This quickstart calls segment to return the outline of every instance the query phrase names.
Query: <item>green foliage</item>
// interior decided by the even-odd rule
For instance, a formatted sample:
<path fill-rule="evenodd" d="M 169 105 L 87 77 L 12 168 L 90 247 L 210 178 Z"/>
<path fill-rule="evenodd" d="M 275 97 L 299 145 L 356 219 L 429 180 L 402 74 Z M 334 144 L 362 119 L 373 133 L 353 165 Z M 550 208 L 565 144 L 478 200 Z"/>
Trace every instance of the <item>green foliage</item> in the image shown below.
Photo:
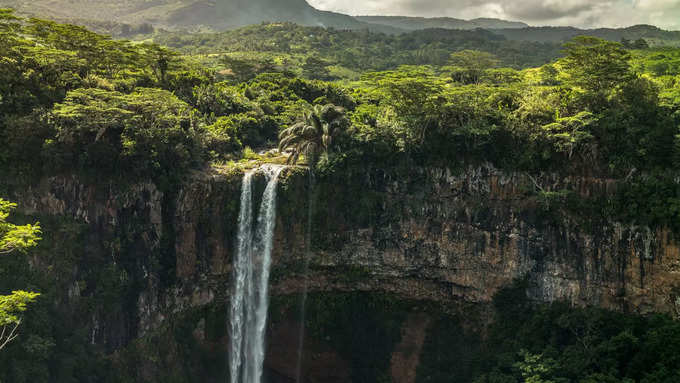
<path fill-rule="evenodd" d="M 656 173 L 644 176 L 631 178 L 628 182 L 620 187 L 613 199 L 611 211 L 604 213 L 613 215 L 622 222 L 628 222 L 651 227 L 668 227 L 677 233 L 680 229 L 680 187 L 673 174 Z"/>
<path fill-rule="evenodd" d="M 634 67 L 640 68 L 640 70 L 649 73 L 656 77 L 680 75 L 680 54 L 679 49 L 665 48 L 641 51 L 636 51 L 633 56 L 634 62 Z"/>
<path fill-rule="evenodd" d="M 26 310 L 28 304 L 34 301 L 40 294 L 31 292 L 21 291 L 13 291 L 11 295 L 0 295 L 0 326 L 4 327 L 10 325 L 15 325 L 20 323 L 21 321 L 18 315 Z M 0 342 L 4 342 L 6 340 L 0 337 Z"/>
<path fill-rule="evenodd" d="M 337 140 L 347 130 L 350 121 L 345 117 L 343 109 L 331 104 L 323 106 L 317 105 L 308 111 L 301 117 L 301 121 L 282 131 L 279 136 L 279 150 L 284 151 L 290 150 L 291 152 L 288 162 L 293 164 L 297 163 L 300 155 L 304 155 L 307 162 L 311 167 L 315 167 L 321 155 L 328 157 Z"/>
<path fill-rule="evenodd" d="M 58 170 L 74 168 L 84 172 L 91 168 L 114 176 L 123 172 L 128 176 L 151 176 L 159 180 L 171 180 L 188 169 L 197 166 L 202 160 L 202 143 L 196 120 L 189 105 L 178 99 L 168 91 L 141 87 L 129 94 L 91 88 L 70 91 L 63 102 L 55 105 L 49 118 L 49 123 L 55 132 L 54 139 L 46 141 L 45 148 L 47 154 L 53 161 Z"/>
<path fill-rule="evenodd" d="M 218 63 L 215 76 L 188 59 L 155 45 L 114 41 L 81 28 L 38 20 L 24 21 L 8 16 L 4 33 L 43 63 L 54 59 L 55 70 L 62 74 L 47 82 L 36 78 L 37 90 L 27 87 L 32 104 L 15 95 L 6 99 L 28 107 L 9 106 L 0 131 L 8 146 L 0 155 L 0 161 L 14 172 L 32 174 L 49 163 L 48 172 L 72 169 L 97 172 L 153 176 L 173 183 L 190 169 L 201 166 L 205 160 L 237 158 L 243 145 L 259 149 L 274 146 L 278 135 L 295 125 L 312 105 L 333 104 L 344 108 L 355 129 L 343 140 L 343 154 L 331 160 L 333 169 L 341 162 L 388 161 L 398 158 L 423 164 L 456 164 L 465 161 L 490 161 L 502 167 L 526 170 L 584 170 L 603 175 L 623 176 L 635 170 L 668 168 L 668 158 L 680 158 L 675 139 L 680 123 L 672 49 L 659 54 L 648 48 L 632 55 L 619 44 L 582 36 L 565 45 L 565 57 L 553 64 L 520 72 L 500 65 L 511 65 L 507 50 L 513 43 L 480 31 L 419 31 L 397 36 L 301 27 L 290 24 L 266 24 L 218 34 L 160 35 L 159 39 L 177 46 L 194 43 L 193 49 L 219 53 L 198 60 Z M 341 84 L 299 79 L 295 73 L 308 77 L 330 79 L 330 67 L 362 72 L 359 82 Z M 523 52 L 543 52 L 544 47 L 522 46 Z M 637 68 L 663 76 L 658 78 L 636 73 Z M 160 87 L 173 92 L 175 97 L 166 92 L 151 93 Z M 215 82 L 218 77 L 231 78 L 231 82 Z M 395 68 L 380 73 L 365 70 Z"/>
<path fill-rule="evenodd" d="M 454 81 L 464 84 L 476 84 L 480 82 L 486 70 L 492 69 L 498 65 L 499 61 L 495 56 L 489 53 L 472 50 L 465 50 L 452 53 L 449 61 L 450 65 L 454 67 L 452 74 Z"/>
<path fill-rule="evenodd" d="M 16 208 L 16 204 L 0 198 L 0 255 L 4 254 L 8 254 L 15 251 L 23 251 L 35 246 L 40 239 L 41 230 L 39 223 L 22 225 L 16 225 L 6 221 L 12 209 Z"/>
<path fill-rule="evenodd" d="M 40 219 L 44 237 L 31 252 L 35 260 L 31 265 L 25 257 L 0 256 L 0 291 L 11 291 L 17 289 L 40 291 L 40 296 L 21 317 L 20 338 L 10 344 L 0 355 L 0 380 L 4 382 L 29 383 L 47 383 L 51 381 L 84 383 L 94 381 L 109 383 L 130 382 L 122 378 L 123 372 L 113 368 L 111 359 L 104 357 L 107 350 L 102 344 L 107 337 L 114 345 L 126 332 L 126 316 L 121 315 L 121 307 L 134 307 L 137 295 L 130 295 L 133 288 L 130 277 L 125 278 L 124 269 L 129 261 L 125 256 L 116 257 L 117 267 L 113 267 L 110 249 L 100 256 L 101 248 L 111 240 L 103 237 L 100 231 L 61 216 L 26 217 L 16 214 L 16 221 L 31 222 Z M 101 314 L 113 319 L 108 323 L 119 323 L 110 330 L 114 336 L 98 333 L 97 345 L 92 344 L 92 325 Z M 118 232 L 117 244 L 126 245 L 125 228 Z M 132 264 L 139 260 L 139 255 L 132 255 Z M 100 239 L 86 244 L 87 237 Z M 135 222 L 131 218 L 124 218 L 131 225 Z"/>
<path fill-rule="evenodd" d="M 238 127 L 234 125 L 232 118 L 226 117 L 221 117 L 216 120 L 216 122 L 206 128 L 207 132 L 206 144 L 209 150 L 217 156 L 221 153 L 231 153 L 240 151 L 242 147 L 242 143 L 238 137 L 239 136 Z"/>
<path fill-rule="evenodd" d="M 31 292 L 21 291 L 14 291 L 9 295 L 0 295 L 0 327 L 2 331 L 0 334 L 0 350 L 4 349 L 9 343 L 16 339 L 19 335 L 17 331 L 22 321 L 20 315 L 27 309 L 27 305 L 33 302 L 40 294 Z"/>
<path fill-rule="evenodd" d="M 498 342 L 496 348 L 499 352 L 497 369 L 503 370 L 502 365 L 513 360 L 511 367 L 512 374 L 525 380 L 562 382 L 577 381 L 630 382 L 654 375 L 663 366 L 674 363 L 672 356 L 649 349 L 659 340 L 660 331 L 670 342 L 676 335 L 670 335 L 671 328 L 677 328 L 678 324 L 669 318 L 658 316 L 646 318 L 613 313 L 595 309 L 574 309 L 558 304 L 525 310 L 520 316 L 509 317 L 501 310 L 498 320 L 506 322 L 502 328 L 497 326 L 493 331 L 492 342 Z M 645 364 L 652 353 L 659 364 Z M 670 370 L 677 371 L 677 365 Z M 509 351 L 511 355 L 501 355 Z"/>
<path fill-rule="evenodd" d="M 220 82 L 213 84 L 204 84 L 194 88 L 194 103 L 198 111 L 211 118 L 246 112 L 254 108 L 249 99 L 243 95 L 242 89 L 224 82 Z"/>
<path fill-rule="evenodd" d="M 649 48 L 649 44 L 645 39 L 641 38 L 636 39 L 635 41 L 630 41 L 624 37 L 621 39 L 621 43 L 624 48 L 631 49 L 645 49 Z"/>
<path fill-rule="evenodd" d="M 178 105 L 169 92 L 162 93 L 162 87 L 189 101 L 194 87 L 210 79 L 192 64 L 182 60 L 173 52 L 153 44 L 136 44 L 126 41 L 117 41 L 77 26 L 38 19 L 21 19 L 5 9 L 2 20 L 0 64 L 0 137 L 6 145 L 0 151 L 0 167 L 8 174 L 37 176 L 43 171 L 80 170 L 88 167 L 110 173 L 117 167 L 119 158 L 128 156 L 130 160 L 148 160 L 153 163 L 134 164 L 142 172 L 164 166 L 161 153 L 148 153 L 153 158 L 139 158 L 148 155 L 142 151 L 161 149 L 150 141 L 167 139 L 179 157 L 192 157 L 190 162 L 197 163 L 195 153 L 187 154 L 181 152 L 194 151 L 186 141 L 194 141 L 195 122 L 181 144 L 176 141 L 182 141 L 167 127 L 189 117 L 189 113 L 179 113 L 182 117 L 168 116 L 179 111 Z M 178 172 L 184 171 L 186 167 L 179 167 Z"/>
<path fill-rule="evenodd" d="M 0 198 L 0 255 L 5 255 L 14 252 L 22 252 L 37 245 L 41 232 L 39 223 L 22 225 L 16 225 L 7 221 L 11 210 L 15 208 L 16 204 L 10 202 Z M 40 294 L 32 292 L 20 291 L 13 291 L 8 295 L 0 295 L 0 327 L 2 331 L 0 334 L 0 351 L 4 348 L 12 341 L 18 337 L 17 329 L 21 323 L 21 319 L 20 314 L 27 310 L 27 305 L 33 302 Z M 0 269 L 1 276 L 2 269 Z"/>
<path fill-rule="evenodd" d="M 527 383 L 555 383 L 556 381 L 545 378 L 551 376 L 554 369 L 555 361 L 551 358 L 546 359 L 541 355 L 537 355 L 531 354 L 525 350 L 521 350 L 519 354 L 522 359 L 515 364 L 515 368 L 520 371 L 523 381 Z"/>
<path fill-rule="evenodd" d="M 555 122 L 546 125 L 542 127 L 543 131 L 541 133 L 545 135 L 544 139 L 551 143 L 558 152 L 567 154 L 568 159 L 571 159 L 576 150 L 585 146 L 592 139 L 592 135 L 588 131 L 588 127 L 596 121 L 591 112 L 581 112 L 576 115 L 571 117 L 567 117 L 557 118 Z"/>
<path fill-rule="evenodd" d="M 481 331 L 461 328 L 456 318 L 442 318 L 434 324 L 428 332 L 417 376 L 417 382 L 449 382 L 452 375 L 461 383 L 565 383 L 569 382 L 590 383 L 629 383 L 636 382 L 659 383 L 672 382 L 679 373 L 675 343 L 680 335 L 680 323 L 664 315 L 639 316 L 608 311 L 595 308 L 577 308 L 561 303 L 538 305 L 525 297 L 526 284 L 519 284 L 513 288 L 503 290 L 494 297 L 496 315 L 493 324 Z"/>
<path fill-rule="evenodd" d="M 304 27 L 288 23 L 273 23 L 246 27 L 227 32 L 194 34 L 178 33 L 165 33 L 154 36 L 155 42 L 195 54 L 218 53 L 228 52 L 241 54 L 248 52 L 267 53 L 280 60 L 295 63 L 294 67 L 302 68 L 302 73 L 309 78 L 330 79 L 329 65 L 357 72 L 393 69 L 401 65 L 446 65 L 451 52 L 469 49 L 495 54 L 506 67 L 521 68 L 546 63 L 559 55 L 559 45 L 552 43 L 539 43 L 511 41 L 491 32 L 480 30 L 473 31 L 438 29 L 431 29 L 393 35 L 360 31 L 334 30 L 317 27 Z"/>
<path fill-rule="evenodd" d="M 587 36 L 579 36 L 564 45 L 565 57 L 558 62 L 562 68 L 567 82 L 575 86 L 594 92 L 601 92 L 615 88 L 618 84 L 624 84 L 631 78 L 630 61 L 630 53 L 619 44 Z"/>
<path fill-rule="evenodd" d="M 310 79 L 319 80 L 331 80 L 333 79 L 328 68 L 331 64 L 316 56 L 308 56 L 302 66 L 302 71 L 303 76 Z"/>
<path fill-rule="evenodd" d="M 233 57 L 225 54 L 221 59 L 222 63 L 227 67 L 230 72 L 228 75 L 234 78 L 238 82 L 243 82 L 251 80 L 261 73 L 274 72 L 276 67 L 272 59 L 258 60 L 246 57 L 245 58 Z"/>

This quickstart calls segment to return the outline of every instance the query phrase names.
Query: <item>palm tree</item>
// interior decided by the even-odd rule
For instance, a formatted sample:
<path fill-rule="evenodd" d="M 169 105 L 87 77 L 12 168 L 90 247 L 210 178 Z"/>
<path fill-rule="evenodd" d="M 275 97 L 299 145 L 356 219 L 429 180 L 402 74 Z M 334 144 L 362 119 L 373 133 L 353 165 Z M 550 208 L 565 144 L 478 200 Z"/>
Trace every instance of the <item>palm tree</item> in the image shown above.
<path fill-rule="evenodd" d="M 291 154 L 288 158 L 288 164 L 296 164 L 301 154 L 304 155 L 307 162 L 310 167 L 314 167 L 320 159 L 321 154 L 327 155 L 330 151 L 336 137 L 340 135 L 349 125 L 349 121 L 345 116 L 343 108 L 330 104 L 323 106 L 317 105 L 305 112 L 299 122 L 282 131 L 279 135 L 279 150 L 282 151 L 290 150 Z"/>

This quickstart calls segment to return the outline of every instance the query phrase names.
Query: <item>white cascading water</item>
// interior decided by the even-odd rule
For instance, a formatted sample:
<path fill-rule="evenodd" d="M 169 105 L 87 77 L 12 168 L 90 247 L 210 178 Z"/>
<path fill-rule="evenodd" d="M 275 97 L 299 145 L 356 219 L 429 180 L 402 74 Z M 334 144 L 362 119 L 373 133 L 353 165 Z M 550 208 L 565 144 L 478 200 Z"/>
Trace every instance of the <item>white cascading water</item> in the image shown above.
<path fill-rule="evenodd" d="M 253 230 L 253 203 L 252 184 L 254 171 L 248 172 L 243 178 L 236 256 L 234 260 L 234 283 L 230 311 L 230 383 L 260 383 L 262 376 L 265 351 L 265 334 L 268 306 L 268 287 L 271 263 L 271 256 L 276 216 L 276 195 L 278 178 L 283 166 L 266 165 L 259 169 L 266 175 L 267 182 L 257 218 Z"/>

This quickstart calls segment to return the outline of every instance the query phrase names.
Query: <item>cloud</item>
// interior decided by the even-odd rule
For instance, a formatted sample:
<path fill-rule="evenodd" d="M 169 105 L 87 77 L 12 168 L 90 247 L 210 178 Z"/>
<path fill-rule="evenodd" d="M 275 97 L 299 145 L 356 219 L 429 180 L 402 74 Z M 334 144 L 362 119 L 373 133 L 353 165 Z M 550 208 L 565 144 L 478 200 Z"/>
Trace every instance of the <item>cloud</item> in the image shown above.
<path fill-rule="evenodd" d="M 568 17 L 576 17 L 593 12 L 599 8 L 606 8 L 610 6 L 612 1 L 606 0 L 602 1 L 582 0 L 561 1 L 557 0 L 545 0 L 541 1 L 531 0 L 515 0 L 512 4 L 504 3 L 503 8 L 507 15 L 529 21 L 536 21 L 562 19 Z"/>
<path fill-rule="evenodd" d="M 357 15 L 402 15 L 431 17 L 445 16 L 469 19 L 479 17 L 492 17 L 523 21 L 533 25 L 572 25 L 582 27 L 618 27 L 644 23 L 656 25 L 668 29 L 680 29 L 680 0 L 309 0 L 310 4 L 320 9 L 331 10 Z"/>

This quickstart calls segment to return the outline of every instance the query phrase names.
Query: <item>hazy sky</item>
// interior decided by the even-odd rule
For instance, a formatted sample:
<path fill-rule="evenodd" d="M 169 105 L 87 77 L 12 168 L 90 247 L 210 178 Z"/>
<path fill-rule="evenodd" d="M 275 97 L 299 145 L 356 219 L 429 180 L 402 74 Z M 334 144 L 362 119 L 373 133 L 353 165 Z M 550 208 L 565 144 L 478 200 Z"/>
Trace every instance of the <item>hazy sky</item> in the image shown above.
<path fill-rule="evenodd" d="M 608 27 L 630 26 L 636 24 L 653 24 L 663 28 L 680 30 L 680 0 L 307 0 L 310 4 L 320 9 L 336 11 L 356 15 L 365 15 L 378 14 L 382 15 L 437 16 L 447 16 L 467 19 L 479 17 L 492 17 L 522 21 L 532 25 L 571 25 L 585 27 L 601 26 Z"/>

